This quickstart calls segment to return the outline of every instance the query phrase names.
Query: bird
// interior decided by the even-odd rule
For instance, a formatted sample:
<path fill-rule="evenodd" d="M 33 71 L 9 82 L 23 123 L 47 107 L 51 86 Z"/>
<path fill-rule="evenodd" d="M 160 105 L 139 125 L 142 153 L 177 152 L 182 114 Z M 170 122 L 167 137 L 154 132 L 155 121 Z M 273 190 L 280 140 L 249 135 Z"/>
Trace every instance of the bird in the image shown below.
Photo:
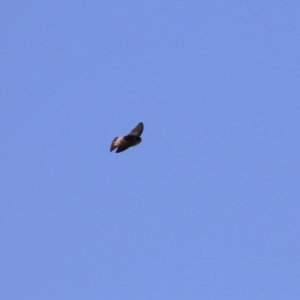
<path fill-rule="evenodd" d="M 117 148 L 116 153 L 122 152 L 126 150 L 130 147 L 132 147 L 138 145 L 142 140 L 140 136 L 142 134 L 144 127 L 144 125 L 141 121 L 128 135 L 114 138 L 111 144 L 110 148 L 110 152 Z"/>

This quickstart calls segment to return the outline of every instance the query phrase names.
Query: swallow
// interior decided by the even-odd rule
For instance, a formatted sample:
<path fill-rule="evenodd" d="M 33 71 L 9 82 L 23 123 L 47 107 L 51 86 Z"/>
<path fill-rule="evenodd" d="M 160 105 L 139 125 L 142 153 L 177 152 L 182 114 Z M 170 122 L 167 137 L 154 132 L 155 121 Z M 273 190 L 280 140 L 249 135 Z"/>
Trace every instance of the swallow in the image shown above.
<path fill-rule="evenodd" d="M 129 134 L 125 136 L 117 137 L 112 141 L 110 148 L 110 152 L 117 148 L 116 153 L 118 153 L 124 151 L 130 147 L 132 147 L 138 145 L 142 140 L 140 136 L 142 134 L 144 127 L 143 123 L 141 121 Z"/>

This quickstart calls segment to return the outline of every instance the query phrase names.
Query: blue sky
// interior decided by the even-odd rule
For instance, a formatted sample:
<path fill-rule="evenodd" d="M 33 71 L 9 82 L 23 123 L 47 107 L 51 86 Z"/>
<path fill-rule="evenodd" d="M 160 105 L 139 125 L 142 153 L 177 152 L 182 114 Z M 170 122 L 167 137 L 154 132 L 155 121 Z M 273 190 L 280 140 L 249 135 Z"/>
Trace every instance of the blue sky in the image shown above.
<path fill-rule="evenodd" d="M 229 299 L 300 299 L 300 243 L 299 238 L 300 154 L 300 54 L 300 1 L 274 1 L 0 1 L 0 65 L 1 69 L 0 110 L 0 181 L 0 240 L 0 299 L 40 299 Z M 141 145 L 118 154 L 108 152 L 113 137 L 127 134 L 141 120 L 145 125 Z"/>

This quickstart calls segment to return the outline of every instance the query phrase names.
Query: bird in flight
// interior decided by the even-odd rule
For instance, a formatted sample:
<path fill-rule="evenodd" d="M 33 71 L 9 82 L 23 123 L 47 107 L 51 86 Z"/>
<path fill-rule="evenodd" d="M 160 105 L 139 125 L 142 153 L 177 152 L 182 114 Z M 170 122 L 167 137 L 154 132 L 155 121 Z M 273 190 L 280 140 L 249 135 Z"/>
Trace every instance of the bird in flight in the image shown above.
<path fill-rule="evenodd" d="M 112 151 L 117 148 L 116 153 L 118 153 L 124 151 L 130 147 L 132 147 L 138 145 L 142 140 L 140 136 L 142 134 L 144 127 L 143 123 L 141 121 L 129 134 L 125 136 L 117 137 L 113 140 L 111 144 L 110 151 Z"/>

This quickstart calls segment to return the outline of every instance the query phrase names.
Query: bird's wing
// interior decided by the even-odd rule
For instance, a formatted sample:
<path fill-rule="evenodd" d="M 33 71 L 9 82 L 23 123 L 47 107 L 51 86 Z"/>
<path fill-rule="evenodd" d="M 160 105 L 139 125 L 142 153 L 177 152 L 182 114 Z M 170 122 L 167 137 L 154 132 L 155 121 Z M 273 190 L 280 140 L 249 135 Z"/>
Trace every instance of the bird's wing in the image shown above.
<path fill-rule="evenodd" d="M 142 134 L 144 127 L 143 123 L 141 122 L 128 134 L 131 135 L 140 136 Z"/>

